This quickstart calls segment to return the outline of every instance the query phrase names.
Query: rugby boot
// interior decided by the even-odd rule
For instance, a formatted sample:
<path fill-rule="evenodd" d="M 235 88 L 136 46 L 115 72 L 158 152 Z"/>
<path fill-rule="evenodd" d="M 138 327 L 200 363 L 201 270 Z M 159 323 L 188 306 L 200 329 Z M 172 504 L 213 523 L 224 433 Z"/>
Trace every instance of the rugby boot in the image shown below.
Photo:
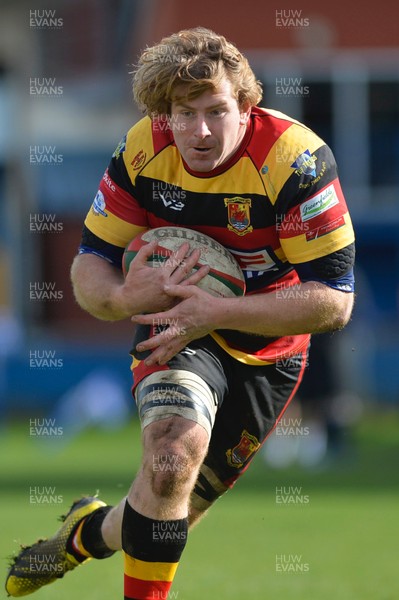
<path fill-rule="evenodd" d="M 67 549 L 67 542 L 81 520 L 106 504 L 95 497 L 85 497 L 74 502 L 67 515 L 60 518 L 63 523 L 59 530 L 50 539 L 40 539 L 31 546 L 22 546 L 18 555 L 12 558 L 12 562 L 7 576 L 5 588 L 9 596 L 19 597 L 31 594 L 41 588 L 61 578 L 69 571 L 90 560 L 90 557 L 83 559 L 80 563 Z"/>

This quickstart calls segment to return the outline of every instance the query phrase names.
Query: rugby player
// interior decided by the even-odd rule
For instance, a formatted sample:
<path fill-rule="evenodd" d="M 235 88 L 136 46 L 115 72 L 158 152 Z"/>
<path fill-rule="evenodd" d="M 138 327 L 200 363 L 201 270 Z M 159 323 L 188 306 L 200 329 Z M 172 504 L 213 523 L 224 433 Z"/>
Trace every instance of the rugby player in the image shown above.
<path fill-rule="evenodd" d="M 111 321 L 131 318 L 137 327 L 133 349 L 134 395 L 142 427 L 142 464 L 126 498 L 113 508 L 94 496 L 75 502 L 56 535 L 21 550 L 9 572 L 5 589 L 13 597 L 28 595 L 91 558 L 104 559 L 120 549 L 124 554 L 124 599 L 146 600 L 167 597 L 187 539 L 187 531 L 244 472 L 296 393 L 306 364 L 310 334 L 341 329 L 349 321 L 353 304 L 354 234 L 331 150 L 310 128 L 277 111 L 258 107 L 262 90 L 245 57 L 225 38 L 201 27 L 173 34 L 142 53 L 134 75 L 133 96 L 145 115 L 118 144 L 85 222 L 80 250 L 71 268 L 76 301 L 94 317 Z M 124 281 L 120 262 L 126 243 L 146 229 L 169 225 L 191 228 L 214 237 L 234 254 L 246 276 L 247 294 L 240 298 L 214 298 L 195 285 L 207 272 L 206 266 L 188 277 L 199 255 L 185 243 L 157 270 L 145 264 L 155 247 L 153 242 L 140 249 Z M 29 569 L 32 559 L 48 555 L 60 566 L 57 573 L 36 573 Z M 154 326 L 161 319 L 179 326 L 159 330 Z M 156 468 L 162 461 L 169 469 Z"/>

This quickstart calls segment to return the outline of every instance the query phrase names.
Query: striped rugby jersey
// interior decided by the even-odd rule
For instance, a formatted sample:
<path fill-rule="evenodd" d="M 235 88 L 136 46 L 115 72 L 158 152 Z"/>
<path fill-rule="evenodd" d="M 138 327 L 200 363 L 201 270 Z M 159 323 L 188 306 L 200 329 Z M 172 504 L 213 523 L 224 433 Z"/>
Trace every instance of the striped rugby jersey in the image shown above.
<path fill-rule="evenodd" d="M 100 254 L 119 266 L 124 248 L 133 237 L 146 229 L 170 225 L 191 228 L 211 236 L 231 251 L 238 261 L 245 275 L 248 294 L 267 293 L 277 289 L 287 294 L 291 286 L 299 283 L 302 270 L 309 262 L 329 255 L 350 245 L 354 240 L 352 225 L 340 184 L 332 151 L 318 136 L 304 125 L 277 111 L 254 107 L 245 137 L 235 154 L 227 161 L 209 173 L 193 172 L 184 162 L 176 146 L 166 119 L 152 120 L 147 116 L 134 125 L 117 146 L 85 222 L 86 228 L 103 242 Z M 235 358 L 249 364 L 264 364 L 300 352 L 308 343 L 309 335 L 286 336 L 281 338 L 267 338 L 224 329 L 212 334 L 216 341 Z M 353 290 L 347 279 L 338 278 L 324 283 L 345 291 Z M 80 252 L 91 252 L 90 246 L 83 241 Z"/>

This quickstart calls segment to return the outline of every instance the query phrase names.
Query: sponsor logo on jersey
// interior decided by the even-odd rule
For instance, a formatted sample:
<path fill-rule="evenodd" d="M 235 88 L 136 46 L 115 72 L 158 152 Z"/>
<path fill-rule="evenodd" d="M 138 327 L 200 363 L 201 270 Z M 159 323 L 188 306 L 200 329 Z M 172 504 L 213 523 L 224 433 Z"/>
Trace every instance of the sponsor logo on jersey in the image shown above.
<path fill-rule="evenodd" d="M 230 466 L 237 468 L 241 468 L 244 464 L 250 457 L 250 456 L 260 448 L 260 444 L 257 438 L 249 433 L 245 430 L 243 430 L 241 436 L 240 442 L 234 447 L 226 451 L 227 461 Z"/>
<path fill-rule="evenodd" d="M 196 355 L 196 350 L 194 350 L 191 348 L 187 346 L 187 347 L 180 351 L 180 354 L 184 354 L 190 356 Z"/>
<path fill-rule="evenodd" d="M 105 217 L 109 216 L 104 212 L 105 207 L 106 209 L 106 204 L 103 193 L 99 190 L 98 191 L 93 202 L 92 209 L 92 211 L 96 217 L 97 216 L 101 215 Z"/>
<path fill-rule="evenodd" d="M 116 188 L 113 182 L 108 173 L 108 168 L 103 175 L 103 180 L 106 185 L 112 192 L 116 192 Z"/>
<path fill-rule="evenodd" d="M 257 250 L 252 252 L 228 248 L 238 262 L 246 277 L 250 277 L 255 276 L 248 273 L 259 272 L 263 274 L 265 271 L 274 270 L 278 268 L 276 264 L 275 259 L 266 248 Z"/>
<path fill-rule="evenodd" d="M 184 203 L 173 198 L 168 199 L 165 196 L 162 192 L 159 192 L 159 196 L 163 203 L 166 208 L 169 208 L 173 210 L 180 211 L 184 208 Z"/>
<path fill-rule="evenodd" d="M 291 164 L 291 168 L 295 169 L 295 173 L 299 176 L 303 174 L 306 175 L 316 176 L 316 162 L 317 158 L 315 155 L 311 155 L 310 151 L 307 149 L 297 157 L 295 161 Z"/>
<path fill-rule="evenodd" d="M 124 152 L 126 148 L 126 134 L 120 141 L 117 146 L 112 156 L 114 158 L 119 159 L 120 155 L 120 154 Z"/>
<path fill-rule="evenodd" d="M 227 228 L 240 236 L 242 236 L 253 231 L 253 228 L 250 224 L 250 210 L 252 202 L 251 199 L 238 197 L 226 198 L 223 200 L 228 211 L 228 223 Z"/>
<path fill-rule="evenodd" d="M 345 225 L 345 221 L 343 216 L 341 216 L 328 223 L 316 228 L 306 232 L 306 241 L 309 241 L 317 239 L 334 231 Z"/>
<path fill-rule="evenodd" d="M 333 184 L 331 184 L 322 191 L 305 202 L 300 207 L 301 220 L 304 222 L 317 216 L 323 213 L 339 203 L 339 201 Z"/>
<path fill-rule="evenodd" d="M 142 150 L 140 150 L 136 155 L 131 163 L 132 166 L 134 170 L 138 170 L 139 169 L 144 165 L 146 158 L 146 153 Z"/>
<path fill-rule="evenodd" d="M 152 188 L 153 186 L 153 200 L 156 201 L 161 200 L 165 207 L 177 211 L 181 211 L 184 207 L 187 193 L 178 186 L 174 184 L 169 183 L 160 181 L 153 181 Z"/>

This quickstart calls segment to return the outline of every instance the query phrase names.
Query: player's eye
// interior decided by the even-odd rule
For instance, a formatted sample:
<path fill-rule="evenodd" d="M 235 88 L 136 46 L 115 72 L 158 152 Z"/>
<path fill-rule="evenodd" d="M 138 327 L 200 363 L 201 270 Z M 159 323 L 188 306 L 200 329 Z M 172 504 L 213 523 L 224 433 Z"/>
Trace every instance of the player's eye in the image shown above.
<path fill-rule="evenodd" d="M 216 117 L 220 117 L 224 115 L 226 111 L 223 109 L 215 109 L 210 112 L 211 116 Z"/>

